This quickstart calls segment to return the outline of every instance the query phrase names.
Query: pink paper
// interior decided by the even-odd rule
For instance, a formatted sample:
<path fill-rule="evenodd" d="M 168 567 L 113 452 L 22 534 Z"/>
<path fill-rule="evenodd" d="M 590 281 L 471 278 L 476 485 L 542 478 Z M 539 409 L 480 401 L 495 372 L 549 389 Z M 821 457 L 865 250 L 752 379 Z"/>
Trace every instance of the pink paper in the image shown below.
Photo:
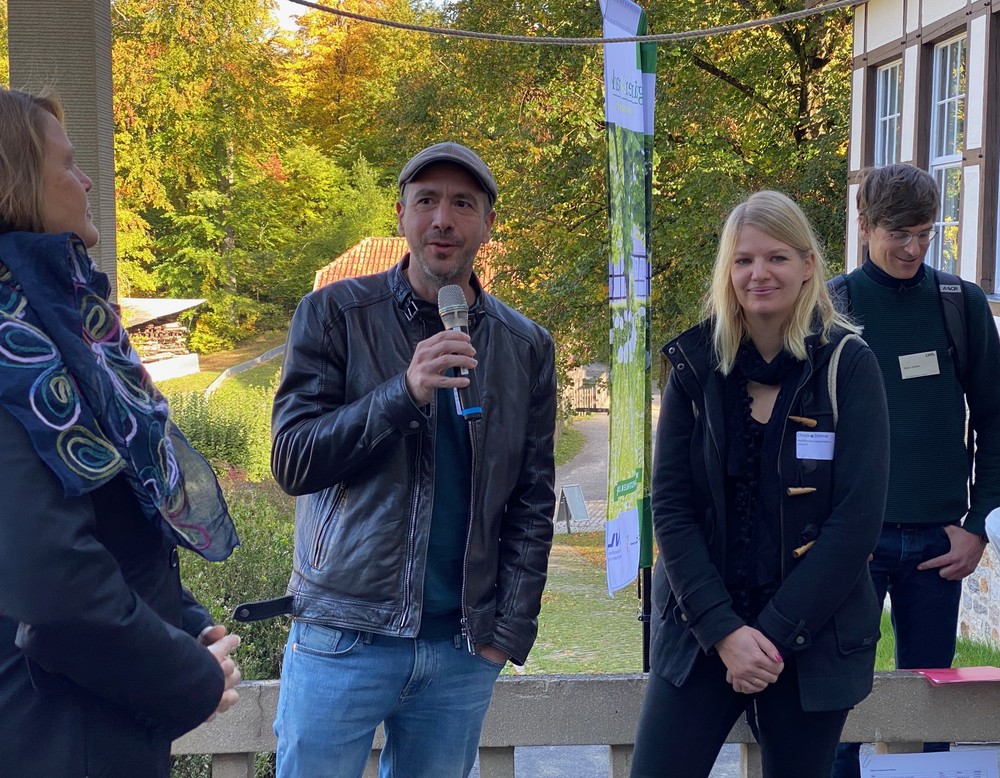
<path fill-rule="evenodd" d="M 908 670 L 923 676 L 934 685 L 953 683 L 978 682 L 1000 682 L 1000 668 L 989 666 L 979 666 L 975 667 L 916 669 Z"/>

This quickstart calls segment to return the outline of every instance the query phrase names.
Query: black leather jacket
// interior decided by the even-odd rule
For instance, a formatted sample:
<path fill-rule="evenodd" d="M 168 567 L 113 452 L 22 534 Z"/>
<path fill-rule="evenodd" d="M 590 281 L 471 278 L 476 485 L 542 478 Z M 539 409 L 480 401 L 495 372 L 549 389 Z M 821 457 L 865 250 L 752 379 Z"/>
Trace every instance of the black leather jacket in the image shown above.
<path fill-rule="evenodd" d="M 433 500 L 436 403 L 417 408 L 406 390 L 404 375 L 417 344 L 443 328 L 436 306 L 416 297 L 404 275 L 409 256 L 382 274 L 339 282 L 306 295 L 293 317 L 272 419 L 272 470 L 279 485 L 297 498 L 294 568 L 288 588 L 294 617 L 341 627 L 403 637 L 415 637 L 421 622 L 423 585 Z M 472 458 L 472 507 L 463 572 L 463 630 L 469 645 L 491 643 L 522 664 L 534 640 L 553 529 L 553 441 L 556 405 L 553 340 L 545 330 L 482 291 L 473 276 L 478 298 L 470 310 L 470 334 L 475 350 L 484 418 L 470 423 Z"/>
<path fill-rule="evenodd" d="M 843 331 L 837 331 L 831 344 L 820 344 L 816 335 L 807 339 L 807 355 L 783 430 L 778 469 L 783 497 L 780 516 L 781 585 L 753 624 L 775 643 L 786 659 L 794 654 L 804 711 L 847 709 L 870 693 L 881 611 L 868 570 L 867 556 L 875 547 L 880 533 L 887 491 L 889 426 L 882 376 L 874 356 L 860 339 L 845 342 L 836 377 L 839 414 L 832 461 L 806 458 L 797 449 L 798 433 L 834 433 L 827 365 Z M 716 642 L 745 624 L 735 611 L 725 585 L 726 541 L 724 378 L 714 367 L 710 323 L 704 322 L 667 344 L 662 353 L 673 365 L 661 407 L 651 496 L 654 530 L 660 554 L 653 576 L 654 617 L 652 627 L 651 666 L 660 676 L 680 687 L 685 681 L 699 651 L 713 653 Z M 792 556 L 795 549 L 814 537 L 815 543 L 800 559 Z M 814 419 L 816 427 L 806 427 L 792 417 Z"/>

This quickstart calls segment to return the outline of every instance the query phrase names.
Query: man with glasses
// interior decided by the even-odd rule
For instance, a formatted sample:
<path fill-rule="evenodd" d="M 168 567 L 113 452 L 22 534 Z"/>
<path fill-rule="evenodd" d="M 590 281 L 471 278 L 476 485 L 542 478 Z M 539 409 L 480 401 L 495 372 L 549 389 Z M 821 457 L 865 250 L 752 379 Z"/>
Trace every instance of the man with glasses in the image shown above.
<path fill-rule="evenodd" d="M 849 302 L 847 313 L 864 327 L 863 336 L 875 354 L 882 369 L 890 414 L 890 483 L 882 533 L 869 566 L 876 595 L 881 603 L 889 593 L 896 644 L 896 668 L 949 668 L 954 657 L 962 579 L 974 571 L 986 549 L 985 518 L 1000 502 L 1000 339 L 983 290 L 975 284 L 960 281 L 965 337 L 957 344 L 945 319 L 943 296 L 959 291 L 924 261 L 935 232 L 940 195 L 931 175 L 910 165 L 897 164 L 863 171 L 857 197 L 860 231 L 866 244 L 865 263 L 847 276 L 840 298 Z M 859 777 L 858 744 L 842 744 L 833 770 L 834 778 Z M 924 751 L 947 751 L 948 743 L 926 743 Z M 966 438 L 966 404 L 976 447 Z"/>

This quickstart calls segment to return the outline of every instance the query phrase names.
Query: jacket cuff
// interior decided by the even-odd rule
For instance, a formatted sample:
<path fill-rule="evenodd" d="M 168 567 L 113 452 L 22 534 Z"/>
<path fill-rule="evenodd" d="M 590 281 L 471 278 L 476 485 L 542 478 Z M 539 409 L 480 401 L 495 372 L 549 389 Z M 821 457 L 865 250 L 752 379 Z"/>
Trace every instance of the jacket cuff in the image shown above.
<path fill-rule="evenodd" d="M 381 399 L 382 403 L 388 414 L 391 424 L 400 430 L 404 435 L 416 433 L 423 429 L 429 421 L 430 415 L 424 408 L 416 405 L 406 386 L 404 371 L 394 380 L 385 385 L 385 391 Z"/>
<path fill-rule="evenodd" d="M 986 518 L 986 514 L 978 510 L 972 509 L 967 514 L 962 524 L 963 529 L 971 533 L 978 535 L 986 540 L 985 528 Z"/>
<path fill-rule="evenodd" d="M 696 639 L 706 654 L 714 653 L 716 644 L 728 635 L 745 626 L 745 621 L 729 608 L 724 609 L 720 607 L 719 612 L 703 619 L 703 624 L 695 625 L 692 629 Z"/>
<path fill-rule="evenodd" d="M 528 654 L 534 642 L 535 636 L 527 641 L 517 636 L 514 631 L 507 629 L 499 622 L 495 622 L 493 634 L 489 643 L 508 654 L 512 663 L 519 665 L 524 665 Z"/>
<path fill-rule="evenodd" d="M 773 601 L 768 603 L 758 617 L 758 623 L 761 631 L 773 641 L 778 643 L 781 648 L 794 652 L 802 650 L 811 646 L 811 633 L 806 627 L 805 620 L 792 621 L 781 614 L 774 605 Z"/>
<path fill-rule="evenodd" d="M 682 597 L 678 596 L 679 622 L 689 627 L 702 647 L 707 652 L 711 652 L 717 642 L 740 627 L 745 626 L 745 622 L 732 610 L 732 601 L 730 595 L 722 585 L 705 584 L 693 590 Z"/>

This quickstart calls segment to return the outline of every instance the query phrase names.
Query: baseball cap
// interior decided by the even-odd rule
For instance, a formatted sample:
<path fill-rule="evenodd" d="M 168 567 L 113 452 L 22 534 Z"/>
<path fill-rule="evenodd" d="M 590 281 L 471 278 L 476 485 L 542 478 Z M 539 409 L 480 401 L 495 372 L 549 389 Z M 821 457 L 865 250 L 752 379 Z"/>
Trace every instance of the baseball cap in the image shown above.
<path fill-rule="evenodd" d="M 398 182 L 401 193 L 405 184 L 410 183 L 426 166 L 437 163 L 449 163 L 461 166 L 475 178 L 489 198 L 490 206 L 496 201 L 498 194 L 496 182 L 488 167 L 473 151 L 460 144 L 452 142 L 443 142 L 428 147 L 419 152 L 408 161 L 399 175 Z"/>

